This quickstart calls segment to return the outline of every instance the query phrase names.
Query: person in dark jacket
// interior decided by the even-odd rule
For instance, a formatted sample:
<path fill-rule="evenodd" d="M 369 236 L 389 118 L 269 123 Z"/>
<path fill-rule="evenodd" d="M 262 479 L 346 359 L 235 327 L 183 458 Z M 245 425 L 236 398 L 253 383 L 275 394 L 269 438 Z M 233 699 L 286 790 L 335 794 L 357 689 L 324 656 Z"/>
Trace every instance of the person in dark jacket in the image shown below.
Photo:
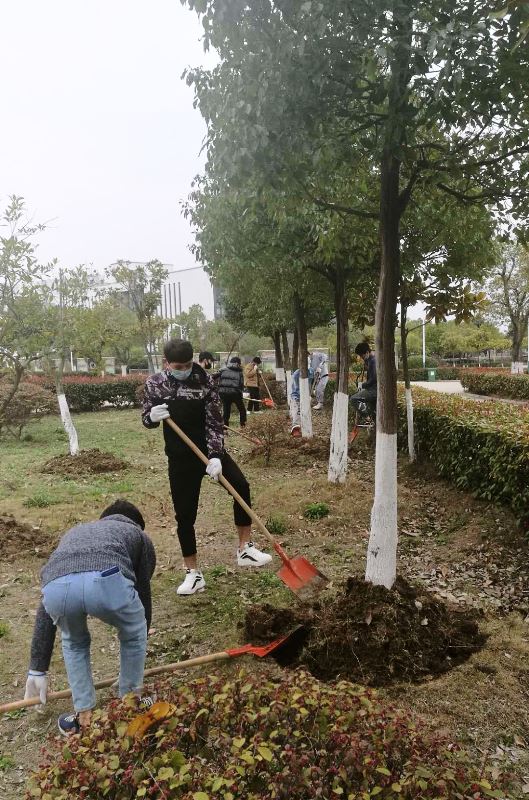
<path fill-rule="evenodd" d="M 150 581 L 156 565 L 155 550 L 149 537 L 144 531 L 145 524 L 141 512 L 127 500 L 118 500 L 103 511 L 99 520 L 80 524 L 66 532 L 41 572 L 42 600 L 38 609 L 31 646 L 30 667 L 26 684 L 25 698 L 40 696 L 41 702 L 45 704 L 48 687 L 48 673 L 57 627 L 61 630 L 62 647 L 75 713 L 62 714 L 58 721 L 59 731 L 65 735 L 79 732 L 80 728 L 89 725 L 96 698 L 90 663 L 90 635 L 87 623 L 87 615 L 95 617 L 117 629 L 120 642 L 119 694 L 139 693 L 143 683 L 147 636 L 151 621 L 151 598 Z"/>
<path fill-rule="evenodd" d="M 207 371 L 212 369 L 215 361 L 215 356 L 211 352 L 207 351 L 201 351 L 198 358 L 198 362 L 203 369 Z"/>
<path fill-rule="evenodd" d="M 364 368 L 366 371 L 366 381 L 362 382 L 357 392 L 350 396 L 350 401 L 357 411 L 361 403 L 367 404 L 370 409 L 376 411 L 377 395 L 377 381 L 376 360 L 375 355 L 368 343 L 364 341 L 358 344 L 355 349 L 355 354 L 361 358 L 364 362 Z"/>
<path fill-rule="evenodd" d="M 197 566 L 197 551 L 194 525 L 196 520 L 202 479 L 205 473 L 217 481 L 222 473 L 246 502 L 251 505 L 250 488 L 247 480 L 235 462 L 224 449 L 223 424 L 219 395 L 215 381 L 197 364 L 193 362 L 193 349 L 191 343 L 181 340 L 169 340 L 163 349 L 168 368 L 148 379 L 145 386 L 142 419 L 146 428 L 157 428 L 164 419 L 171 417 L 176 423 L 210 460 L 207 467 L 166 423 L 162 426 L 168 463 L 169 479 L 177 526 L 177 531 L 186 570 L 184 581 L 177 589 L 178 595 L 189 595 L 205 590 L 204 576 Z M 257 549 L 251 539 L 251 518 L 235 500 L 233 506 L 235 524 L 238 534 L 237 565 L 242 566 L 261 566 L 271 561 L 271 556 Z"/>
<path fill-rule="evenodd" d="M 218 384 L 219 392 L 223 405 L 223 415 L 224 425 L 228 426 L 230 418 L 232 404 L 234 403 L 239 411 L 241 428 L 246 425 L 247 415 L 243 400 L 244 376 L 240 358 L 236 356 L 231 358 L 227 366 L 221 369 L 218 375 Z"/>

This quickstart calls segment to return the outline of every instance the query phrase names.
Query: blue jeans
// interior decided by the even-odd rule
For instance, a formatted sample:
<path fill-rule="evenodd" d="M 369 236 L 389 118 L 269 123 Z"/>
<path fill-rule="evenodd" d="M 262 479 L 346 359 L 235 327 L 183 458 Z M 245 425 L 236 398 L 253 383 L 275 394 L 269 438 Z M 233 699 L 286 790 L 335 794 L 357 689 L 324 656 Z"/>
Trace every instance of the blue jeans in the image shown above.
<path fill-rule="evenodd" d="M 78 712 L 91 709 L 97 704 L 90 663 L 90 645 L 91 639 L 87 623 L 87 615 L 95 617 L 117 629 L 120 642 L 120 662 L 119 691 L 120 697 L 131 691 L 139 690 L 143 683 L 147 638 L 145 611 L 133 584 L 118 571 L 105 577 L 101 572 L 86 572 L 71 574 L 56 579 L 44 586 L 42 591 L 44 608 L 61 631 L 63 655 L 73 699 L 74 710 Z"/>

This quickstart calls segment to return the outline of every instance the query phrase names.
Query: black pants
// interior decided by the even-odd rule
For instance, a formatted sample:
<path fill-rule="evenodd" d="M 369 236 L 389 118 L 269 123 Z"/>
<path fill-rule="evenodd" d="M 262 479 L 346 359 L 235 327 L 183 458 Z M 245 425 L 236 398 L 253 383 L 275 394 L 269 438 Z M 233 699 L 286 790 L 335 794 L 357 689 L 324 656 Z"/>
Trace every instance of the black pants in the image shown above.
<path fill-rule="evenodd" d="M 242 428 L 246 423 L 247 417 L 246 410 L 241 393 L 233 393 L 229 394 L 223 394 L 221 397 L 223 405 L 223 418 L 225 426 L 229 424 L 232 403 L 235 403 L 240 415 L 240 424 Z"/>
<path fill-rule="evenodd" d="M 259 388 L 254 386 L 246 387 L 246 388 L 250 395 L 250 400 L 248 403 L 248 411 L 261 411 L 261 403 L 252 401 L 259 400 L 260 396 L 260 392 Z"/>
<path fill-rule="evenodd" d="M 194 525 L 196 520 L 202 479 L 205 474 L 205 465 L 193 453 L 188 456 L 176 459 L 170 458 L 168 462 L 169 481 L 177 525 L 177 532 L 183 556 L 187 558 L 196 554 L 196 542 Z M 248 505 L 251 505 L 250 488 L 248 482 L 238 466 L 226 452 L 221 459 L 224 477 L 231 483 Z M 233 506 L 235 526 L 246 526 L 251 524 L 251 519 L 238 503 L 234 500 Z"/>

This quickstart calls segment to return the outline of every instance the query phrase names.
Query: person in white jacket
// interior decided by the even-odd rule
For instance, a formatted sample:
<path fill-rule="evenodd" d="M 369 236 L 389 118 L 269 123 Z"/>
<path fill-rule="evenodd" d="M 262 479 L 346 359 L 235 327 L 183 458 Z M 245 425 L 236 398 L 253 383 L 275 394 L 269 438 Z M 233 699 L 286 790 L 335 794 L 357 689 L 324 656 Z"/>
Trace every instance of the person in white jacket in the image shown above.
<path fill-rule="evenodd" d="M 326 353 L 314 351 L 311 356 L 311 366 L 314 376 L 315 393 L 316 403 L 313 407 L 314 410 L 322 410 L 324 403 L 324 399 L 325 389 L 329 378 L 328 357 Z"/>

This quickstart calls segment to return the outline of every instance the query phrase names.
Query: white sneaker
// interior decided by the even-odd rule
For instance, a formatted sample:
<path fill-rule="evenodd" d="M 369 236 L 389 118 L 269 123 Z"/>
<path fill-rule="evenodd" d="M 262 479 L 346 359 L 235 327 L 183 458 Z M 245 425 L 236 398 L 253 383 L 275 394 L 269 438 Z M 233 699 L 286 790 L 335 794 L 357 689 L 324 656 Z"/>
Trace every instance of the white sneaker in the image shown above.
<path fill-rule="evenodd" d="M 186 575 L 184 581 L 177 589 L 177 595 L 191 595 L 198 592 L 203 592 L 206 586 L 205 581 L 201 572 L 194 569 L 186 569 Z"/>
<path fill-rule="evenodd" d="M 237 549 L 237 562 L 238 566 L 260 567 L 271 562 L 272 560 L 272 556 L 257 549 L 250 540 L 242 549 Z"/>
<path fill-rule="evenodd" d="M 322 410 L 323 408 L 323 404 L 321 403 L 317 403 L 317 404 L 313 406 L 313 410 Z"/>

